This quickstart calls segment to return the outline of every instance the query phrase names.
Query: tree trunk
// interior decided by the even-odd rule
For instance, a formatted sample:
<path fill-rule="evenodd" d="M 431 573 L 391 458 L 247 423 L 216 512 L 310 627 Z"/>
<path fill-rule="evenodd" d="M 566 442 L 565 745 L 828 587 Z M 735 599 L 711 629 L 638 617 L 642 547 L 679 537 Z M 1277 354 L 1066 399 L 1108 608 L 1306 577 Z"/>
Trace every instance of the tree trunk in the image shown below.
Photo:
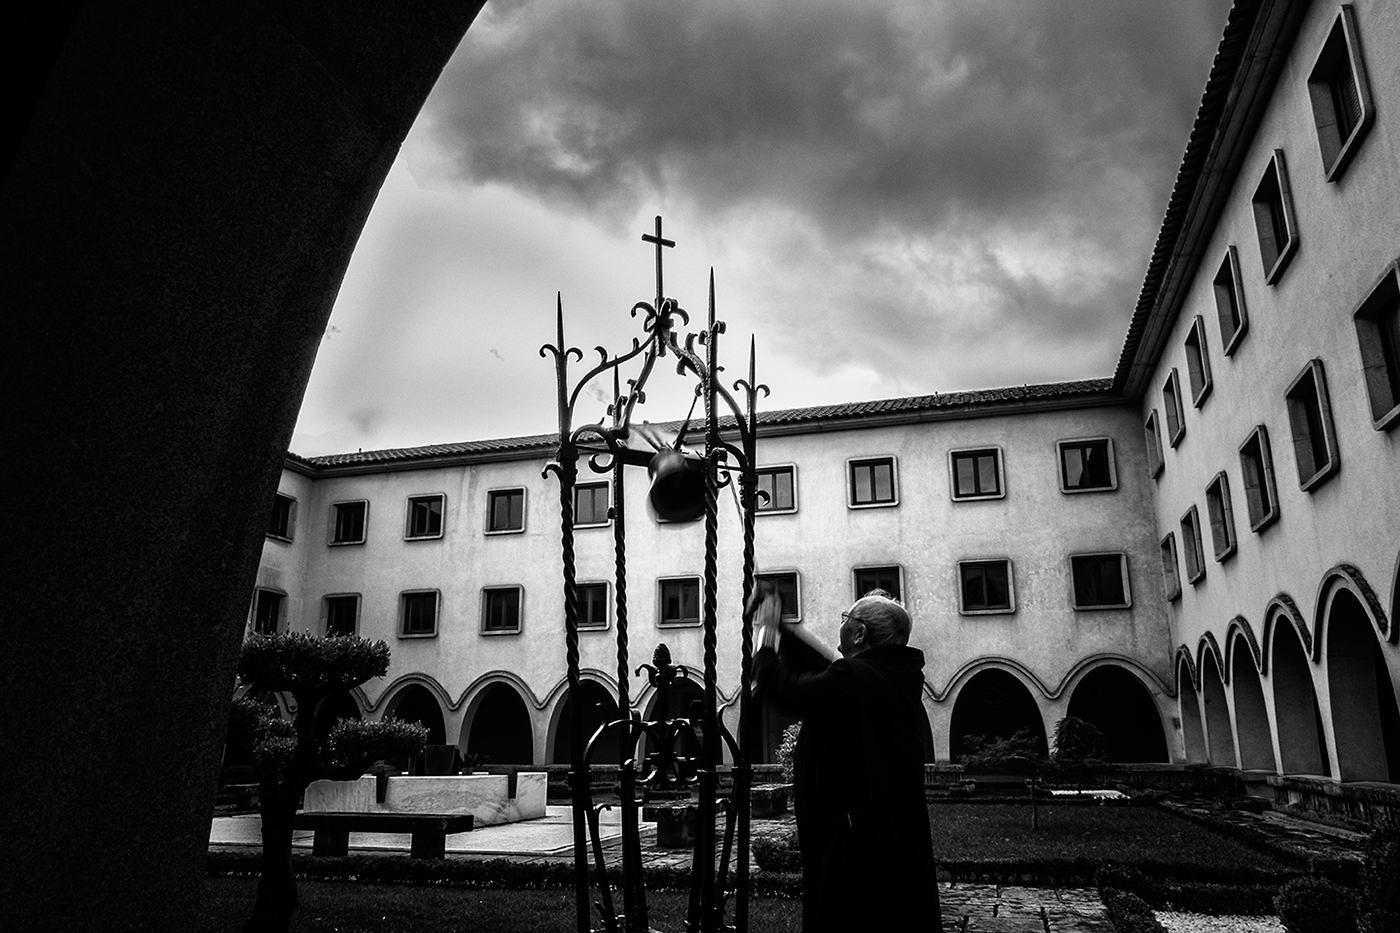
<path fill-rule="evenodd" d="M 262 846 L 261 871 L 253 913 L 244 928 L 244 933 L 287 933 L 292 915 L 299 902 L 291 862 L 292 838 L 296 804 L 294 795 L 288 801 L 283 801 L 284 793 L 264 794 L 260 812 L 262 819 Z"/>

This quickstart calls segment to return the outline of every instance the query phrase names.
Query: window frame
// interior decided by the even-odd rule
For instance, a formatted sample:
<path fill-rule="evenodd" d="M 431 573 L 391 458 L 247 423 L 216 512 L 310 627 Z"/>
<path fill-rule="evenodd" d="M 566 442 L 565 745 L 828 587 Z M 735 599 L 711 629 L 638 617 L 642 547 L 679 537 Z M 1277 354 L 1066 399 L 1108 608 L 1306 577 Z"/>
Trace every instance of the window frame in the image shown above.
<path fill-rule="evenodd" d="M 1213 380 L 1204 320 L 1203 316 L 1196 315 L 1183 343 L 1187 364 L 1189 386 L 1191 390 L 1193 407 L 1199 409 L 1212 392 Z"/>
<path fill-rule="evenodd" d="M 266 537 L 286 543 L 294 541 L 298 502 L 296 498 L 279 490 L 274 495 L 273 514 L 269 516 L 269 526 L 266 532 Z M 280 502 L 287 502 L 284 531 L 274 530 L 278 507 Z"/>
<path fill-rule="evenodd" d="M 892 596 L 903 603 L 905 596 L 905 576 L 902 564 L 872 563 L 852 567 L 851 577 L 853 597 L 852 603 L 863 595 L 860 589 L 860 575 L 864 573 L 890 571 L 894 572 L 898 589 Z"/>
<path fill-rule="evenodd" d="M 1182 587 L 1176 541 L 1174 532 L 1168 532 L 1160 541 L 1159 545 L 1166 597 L 1169 602 L 1175 602 L 1182 597 Z"/>
<path fill-rule="evenodd" d="M 1324 40 L 1306 81 L 1312 109 L 1324 176 L 1328 184 L 1341 178 L 1374 122 L 1375 108 L 1373 104 L 1353 8 L 1351 4 L 1342 4 L 1335 19 Z M 1341 67 L 1345 67 L 1352 78 L 1359 112 L 1356 121 L 1344 140 L 1341 136 L 1334 90 L 1334 78 Z"/>
<path fill-rule="evenodd" d="M 656 591 L 657 600 L 656 607 L 657 628 L 694 628 L 702 625 L 704 612 L 704 597 L 702 576 L 693 574 L 680 574 L 658 577 Z M 696 591 L 696 618 L 692 621 L 683 615 L 679 621 L 665 621 L 666 585 L 669 583 L 694 583 Z"/>
<path fill-rule="evenodd" d="M 527 515 L 528 495 L 526 486 L 508 486 L 487 489 L 487 505 L 485 517 L 484 533 L 490 536 L 523 534 L 527 524 Z M 518 493 L 521 497 L 520 524 L 519 528 L 504 528 L 496 529 L 492 527 L 495 510 L 494 506 L 497 496 Z"/>
<path fill-rule="evenodd" d="M 1017 610 L 1013 563 L 1009 557 L 994 557 L 996 558 L 965 559 L 956 561 L 956 588 L 959 616 L 1013 615 Z M 964 569 L 972 567 L 992 567 L 999 566 L 1004 568 L 1007 599 L 1006 605 L 976 609 L 967 608 L 965 597 L 965 588 Z"/>
<path fill-rule="evenodd" d="M 1251 198 L 1265 284 L 1276 285 L 1298 248 L 1300 240 L 1283 150 L 1274 148 Z M 1280 246 L 1278 242 L 1270 188 L 1277 195 L 1279 212 L 1287 234 L 1286 241 Z"/>
<path fill-rule="evenodd" d="M 1179 519 L 1179 527 L 1181 534 L 1181 554 L 1185 567 L 1185 576 L 1188 583 L 1194 585 L 1205 579 L 1206 570 L 1198 509 L 1194 502 Z"/>
<path fill-rule="evenodd" d="M 777 464 L 757 468 L 756 473 L 760 478 L 769 474 L 776 475 L 785 471 L 790 478 L 792 505 L 787 508 L 771 507 L 764 507 L 761 498 L 756 497 L 755 506 L 755 516 L 789 514 L 795 514 L 798 510 L 797 464 Z"/>
<path fill-rule="evenodd" d="M 607 581 L 589 580 L 576 583 L 579 596 L 579 608 L 578 631 L 610 631 L 614 612 L 614 602 L 611 595 L 613 586 Z M 600 586 L 603 590 L 603 609 L 604 621 L 602 625 L 586 624 L 584 620 L 582 593 L 585 588 L 595 588 Z"/>
<path fill-rule="evenodd" d="M 1242 483 L 1252 532 L 1259 533 L 1277 521 L 1280 516 L 1280 507 L 1267 427 L 1261 423 L 1251 430 L 1239 447 L 1239 452 L 1242 474 Z M 1263 509 L 1258 503 L 1259 495 L 1251 493 L 1255 489 L 1262 489 L 1269 506 Z M 1252 446 L 1258 449 L 1258 463 L 1253 462 L 1252 457 L 1246 450 Z M 1257 483 L 1252 483 L 1251 479 L 1257 479 Z M 1252 476 L 1257 471 L 1258 477 Z"/>
<path fill-rule="evenodd" d="M 366 543 L 368 534 L 368 515 L 370 504 L 368 499 L 359 499 L 343 500 L 331 503 L 330 526 L 328 530 L 328 545 L 333 547 L 350 546 L 361 546 Z M 362 507 L 360 537 L 356 539 L 347 539 L 341 540 L 336 538 L 339 528 L 339 511 L 342 507 L 358 505 Z"/>
<path fill-rule="evenodd" d="M 431 540 L 442 539 L 445 534 L 447 509 L 445 493 L 425 493 L 406 496 L 406 507 L 404 533 L 404 541 Z M 414 504 L 418 502 L 427 502 L 436 499 L 439 505 L 438 518 L 439 527 L 437 533 L 413 533 Z"/>
<path fill-rule="evenodd" d="M 436 638 L 439 630 L 442 607 L 442 599 L 440 590 L 435 588 L 417 588 L 400 591 L 398 601 L 398 616 L 396 628 L 396 636 L 401 639 Z M 408 617 L 408 608 L 410 597 L 429 595 L 433 595 L 433 614 L 431 631 L 421 631 L 409 632 L 406 628 Z"/>
<path fill-rule="evenodd" d="M 1181 398 L 1181 390 L 1178 369 L 1173 366 L 1162 387 L 1163 402 L 1168 432 L 1168 441 L 1170 448 L 1175 449 L 1186 435 L 1184 408 Z"/>
<path fill-rule="evenodd" d="M 1060 491 L 1065 494 L 1101 493 L 1114 491 L 1119 487 L 1116 466 L 1116 453 L 1112 437 L 1106 436 L 1063 439 L 1056 442 L 1056 454 Z M 1069 487 L 1067 483 L 1066 466 L 1063 453 L 1067 447 L 1077 447 L 1081 448 L 1100 443 L 1105 446 L 1109 480 L 1107 485 Z"/>
<path fill-rule="evenodd" d="M 1071 554 L 1068 558 L 1070 567 L 1069 581 L 1070 585 L 1070 604 L 1072 609 L 1077 612 L 1131 609 L 1133 604 L 1127 556 L 1125 552 L 1112 551 L 1108 552 L 1088 552 Z M 1075 569 L 1077 560 L 1086 560 L 1090 559 L 1101 560 L 1105 558 L 1117 558 L 1123 601 L 1115 603 L 1097 603 L 1081 604 L 1078 600 L 1078 589 Z"/>
<path fill-rule="evenodd" d="M 792 569 L 780 569 L 778 570 L 770 570 L 755 574 L 755 581 L 766 581 L 771 582 L 776 578 L 791 578 L 793 585 L 795 612 L 791 614 L 780 613 L 780 622 L 800 625 L 804 620 L 801 575 L 799 571 Z"/>
<path fill-rule="evenodd" d="M 1231 358 L 1248 332 L 1249 322 L 1237 247 L 1232 243 L 1228 248 L 1212 282 L 1222 341 L 1222 355 Z M 1238 321 L 1227 334 L 1227 320 L 1232 314 Z"/>
<path fill-rule="evenodd" d="M 520 635 L 523 631 L 525 604 L 525 595 L 524 586 L 517 584 L 502 584 L 498 585 L 483 586 L 480 591 L 480 599 L 479 634 L 487 637 Z M 490 620 L 491 600 L 493 595 L 513 592 L 516 596 L 515 608 L 516 620 L 514 628 L 490 628 Z"/>
<path fill-rule="evenodd" d="M 1004 499 L 1006 495 L 1006 486 L 1004 474 L 1004 460 L 1002 448 L 998 445 L 952 449 L 948 451 L 947 462 L 949 473 L 949 489 L 951 501 L 960 502 Z M 973 458 L 974 468 L 974 481 L 981 477 L 976 466 L 977 458 L 990 453 L 994 458 L 994 477 L 996 485 L 995 491 L 988 493 L 976 492 L 961 495 L 958 491 L 958 471 L 957 466 L 959 458 Z"/>
<path fill-rule="evenodd" d="M 583 483 L 576 483 L 573 492 L 573 528 L 599 528 L 608 527 L 612 520 L 610 516 L 612 502 L 611 483 L 607 481 L 592 481 Z M 583 522 L 579 520 L 579 492 L 584 489 L 595 490 L 600 488 L 605 492 L 607 503 L 604 509 L 604 519 L 600 521 Z M 522 500 L 522 527 L 524 506 Z"/>
<path fill-rule="evenodd" d="M 1218 562 L 1222 563 L 1236 553 L 1238 543 L 1228 476 L 1222 469 L 1207 485 L 1205 491 L 1207 507 L 1207 517 L 1211 528 L 1214 558 Z"/>
<path fill-rule="evenodd" d="M 1400 258 L 1388 264 L 1385 270 L 1352 313 L 1373 429 L 1387 432 L 1400 423 Z"/>
<path fill-rule="evenodd" d="M 1153 407 L 1144 422 L 1144 430 L 1147 448 L 1149 471 L 1150 478 L 1156 479 L 1164 473 L 1165 461 L 1158 411 Z"/>
<path fill-rule="evenodd" d="M 892 455 L 881 455 L 849 458 L 845 462 L 847 489 L 847 509 L 868 509 L 897 507 L 899 503 L 899 479 L 897 458 Z M 889 462 L 891 474 L 891 498 L 887 500 L 874 500 L 864 503 L 855 502 L 856 488 L 855 470 L 859 466 L 884 463 Z M 872 476 L 872 493 L 874 484 Z"/>
<path fill-rule="evenodd" d="M 342 600 L 354 598 L 355 603 L 354 617 L 350 631 L 344 635 L 353 636 L 358 634 L 363 602 L 362 594 L 357 592 L 344 592 L 324 594 L 321 602 L 320 629 L 323 637 L 338 637 L 331 634 L 329 629 L 331 600 Z"/>
<path fill-rule="evenodd" d="M 1312 358 L 1289 385 L 1285 393 L 1300 488 L 1304 491 L 1311 492 L 1335 475 L 1340 469 L 1340 458 L 1323 363 L 1320 358 Z M 1315 415 L 1318 427 L 1324 432 L 1321 444 L 1316 443 L 1313 437 L 1313 419 L 1308 415 Z M 1318 450 L 1325 452 L 1327 461 L 1319 465 L 1315 462 Z M 1311 386 L 1311 399 L 1304 398 L 1309 382 Z M 1314 468 L 1304 476 L 1308 464 Z"/>
<path fill-rule="evenodd" d="M 277 634 L 287 631 L 287 621 L 289 598 L 287 591 L 276 587 L 266 586 L 256 586 L 249 616 L 249 631 L 254 634 Z M 272 626 L 271 630 L 259 628 L 259 611 L 264 594 L 275 596 L 277 600 L 275 617 L 272 621 Z"/>

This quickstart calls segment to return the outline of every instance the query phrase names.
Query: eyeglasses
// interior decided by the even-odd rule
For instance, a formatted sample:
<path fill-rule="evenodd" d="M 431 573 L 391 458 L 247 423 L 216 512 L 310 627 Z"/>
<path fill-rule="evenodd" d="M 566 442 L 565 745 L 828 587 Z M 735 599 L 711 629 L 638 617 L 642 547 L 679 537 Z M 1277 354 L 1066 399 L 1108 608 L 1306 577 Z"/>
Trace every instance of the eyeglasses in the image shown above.
<path fill-rule="evenodd" d="M 854 621 L 864 625 L 870 624 L 864 619 L 852 612 L 841 612 L 841 618 L 843 627 L 848 621 Z"/>

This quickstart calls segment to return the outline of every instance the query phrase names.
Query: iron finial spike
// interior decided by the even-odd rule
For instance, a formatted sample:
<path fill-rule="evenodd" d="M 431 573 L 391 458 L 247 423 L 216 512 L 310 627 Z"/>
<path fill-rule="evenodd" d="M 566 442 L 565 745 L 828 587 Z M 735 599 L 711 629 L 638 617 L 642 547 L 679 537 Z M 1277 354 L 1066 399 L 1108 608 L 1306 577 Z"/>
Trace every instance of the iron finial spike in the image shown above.
<path fill-rule="evenodd" d="M 642 234 L 642 241 L 656 244 L 656 307 L 659 312 L 664 295 L 662 251 L 663 247 L 675 248 L 675 240 L 664 239 L 662 235 L 662 219 L 661 215 L 655 215 L 655 234 Z"/>
<path fill-rule="evenodd" d="M 708 306 L 708 323 L 710 328 L 713 329 L 716 319 L 715 306 L 715 285 L 714 268 L 711 267 L 709 273 Z"/>

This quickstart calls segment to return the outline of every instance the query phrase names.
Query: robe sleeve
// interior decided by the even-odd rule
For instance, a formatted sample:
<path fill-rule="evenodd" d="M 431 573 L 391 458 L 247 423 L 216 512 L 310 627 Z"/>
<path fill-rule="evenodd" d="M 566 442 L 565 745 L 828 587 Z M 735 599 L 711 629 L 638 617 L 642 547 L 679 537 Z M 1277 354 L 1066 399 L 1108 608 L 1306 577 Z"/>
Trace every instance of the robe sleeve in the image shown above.
<path fill-rule="evenodd" d="M 813 666 L 809 658 L 789 656 L 788 651 L 763 648 L 754 657 L 756 678 L 763 694 L 798 715 L 806 715 L 837 711 L 850 702 L 852 693 L 851 669 L 844 658 L 822 668 Z M 804 649 L 820 659 L 816 652 L 804 645 Z M 786 639 L 782 647 L 786 649 L 793 639 Z"/>

